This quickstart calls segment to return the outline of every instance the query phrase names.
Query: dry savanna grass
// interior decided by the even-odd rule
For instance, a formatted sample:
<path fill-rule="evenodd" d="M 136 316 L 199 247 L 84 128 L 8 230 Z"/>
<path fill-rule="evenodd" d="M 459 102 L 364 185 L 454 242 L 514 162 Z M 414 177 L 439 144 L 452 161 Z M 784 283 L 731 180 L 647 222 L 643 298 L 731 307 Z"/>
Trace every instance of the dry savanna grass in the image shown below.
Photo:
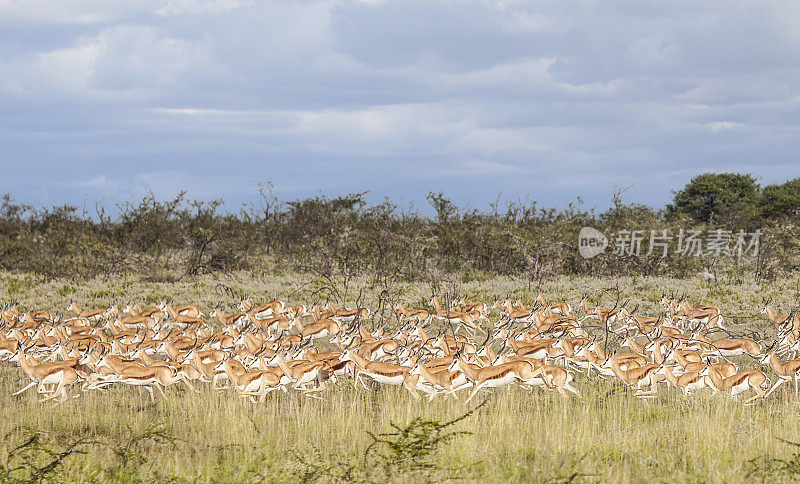
<path fill-rule="evenodd" d="M 402 389 L 381 387 L 372 392 L 341 385 L 327 392 L 323 401 L 274 393 L 262 404 L 253 404 L 230 391 L 193 393 L 170 387 L 167 399 L 159 398 L 153 405 L 139 389 L 115 388 L 105 392 L 90 392 L 70 402 L 56 406 L 38 404 L 34 392 L 11 398 L 6 390 L 0 399 L 5 414 L 0 429 L 6 437 L 0 449 L 3 456 L 26 436 L 24 428 L 43 430 L 54 448 L 60 448 L 77 439 L 120 443 L 162 421 L 176 442 L 144 442 L 141 458 L 121 470 L 113 450 L 96 444 L 85 447 L 87 454 L 72 456 L 59 471 L 58 479 L 73 482 L 121 478 L 215 482 L 253 482 L 268 478 L 301 480 L 305 468 L 300 459 L 322 462 L 360 461 L 369 440 L 367 434 L 391 430 L 389 423 L 405 424 L 417 417 L 446 421 L 466 412 L 471 406 L 450 400 L 414 401 Z M 516 481 L 570 480 L 630 482 L 743 481 L 752 467 L 747 461 L 762 456 L 788 456 L 793 449 L 777 438 L 795 439 L 800 429 L 800 405 L 784 394 L 764 404 L 747 407 L 724 396 L 699 395 L 686 399 L 671 391 L 654 400 L 635 399 L 629 390 L 612 381 L 578 381 L 583 398 L 565 398 L 553 393 L 529 392 L 517 387 L 494 390 L 485 406 L 453 428 L 468 432 L 441 446 L 433 461 L 441 468 L 464 467 L 456 474 L 467 478 L 501 482 Z M 17 389 L 24 381 L 16 370 L 3 369 L 2 388 Z"/>
<path fill-rule="evenodd" d="M 656 399 L 641 400 L 616 380 L 577 375 L 574 385 L 581 389 L 580 398 L 511 386 L 486 392 L 487 403 L 441 432 L 461 432 L 430 447 L 432 454 L 420 456 L 426 467 L 391 464 L 390 445 L 373 446 L 365 456 L 374 435 L 393 431 L 392 422 L 402 429 L 418 419 L 447 422 L 477 407 L 480 402 L 437 398 L 432 402 L 413 400 L 403 388 L 372 385 L 369 391 L 345 381 L 325 390 L 322 400 L 271 392 L 264 403 L 254 404 L 232 390 L 214 391 L 199 384 L 200 394 L 173 384 L 152 404 L 144 390 L 115 387 L 87 393 L 59 405 L 38 403 L 36 392 L 10 395 L 29 382 L 17 366 L 4 362 L 0 366 L 0 403 L 4 417 L 0 422 L 0 479 L 10 480 L 8 469 L 24 464 L 40 470 L 75 443 L 79 444 L 43 480 L 71 482 L 116 481 L 228 482 L 365 480 L 416 481 L 458 478 L 470 480 L 533 482 L 736 482 L 762 479 L 789 482 L 800 476 L 798 449 L 782 440 L 800 442 L 800 405 L 787 384 L 765 401 L 747 407 L 726 396 L 703 391 L 686 399 L 673 389 L 662 390 Z M 742 316 L 733 323 L 742 327 L 767 328 L 762 316 L 756 316 L 768 297 L 784 313 L 797 305 L 798 280 L 784 280 L 770 286 L 715 284 L 703 280 L 558 278 L 529 289 L 526 282 L 505 278 L 474 281 L 444 280 L 433 286 L 442 294 L 456 291 L 474 300 L 492 301 L 495 296 L 533 299 L 539 289 L 552 299 L 577 303 L 583 293 L 598 296 L 608 305 L 618 296 L 639 305 L 642 314 L 658 314 L 658 300 L 663 292 L 686 294 L 692 301 L 717 303 L 725 315 Z M 28 275 L 1 274 L 0 299 L 17 299 L 23 307 L 62 311 L 71 298 L 90 308 L 136 299 L 150 304 L 168 295 L 178 302 L 193 302 L 206 312 L 219 303 L 232 307 L 237 303 L 231 291 L 250 295 L 257 300 L 285 299 L 292 303 L 313 299 L 322 282 L 296 275 L 263 278 L 234 273 L 220 278 L 202 277 L 183 283 L 144 282 L 120 279 L 78 281 L 58 280 L 40 281 Z M 384 289 L 394 298 L 418 305 L 430 298 L 431 284 L 408 284 L 385 288 L 366 288 L 361 280 L 347 290 L 351 303 L 360 294 L 368 307 Z M 31 441 L 32 432 L 39 432 L 35 442 L 19 451 L 17 446 Z"/>

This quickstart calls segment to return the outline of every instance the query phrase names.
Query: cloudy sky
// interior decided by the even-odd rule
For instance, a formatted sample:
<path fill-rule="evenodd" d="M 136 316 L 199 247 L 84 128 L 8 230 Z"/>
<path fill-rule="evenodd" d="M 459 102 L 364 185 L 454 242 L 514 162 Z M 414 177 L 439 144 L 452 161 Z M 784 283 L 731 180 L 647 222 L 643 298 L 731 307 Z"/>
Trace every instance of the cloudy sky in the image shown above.
<path fill-rule="evenodd" d="M 443 191 L 463 205 L 485 209 L 501 192 L 503 198 L 530 197 L 550 206 L 563 206 L 581 196 L 589 206 L 606 207 L 613 189 L 627 187 L 626 200 L 661 206 L 694 175 L 708 171 L 753 172 L 765 185 L 800 176 L 800 2 L 713 1 L 699 2 L 595 1 L 380 1 L 114 0 L 0 0 L 0 193 L 11 193 L 17 200 L 44 205 L 133 199 L 151 190 L 163 199 L 185 188 L 194 199 L 224 198 L 230 209 L 256 197 L 258 181 L 270 179 L 281 199 L 369 190 L 373 201 L 386 196 L 424 208 L 427 191 Z"/>

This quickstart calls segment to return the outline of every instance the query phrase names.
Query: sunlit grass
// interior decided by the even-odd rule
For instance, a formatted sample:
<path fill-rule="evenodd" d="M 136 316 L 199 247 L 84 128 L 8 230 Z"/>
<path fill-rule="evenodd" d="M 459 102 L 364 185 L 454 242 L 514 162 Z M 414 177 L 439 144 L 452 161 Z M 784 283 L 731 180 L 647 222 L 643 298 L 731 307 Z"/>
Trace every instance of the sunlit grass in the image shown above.
<path fill-rule="evenodd" d="M 456 427 L 470 432 L 445 445 L 436 458 L 441 467 L 467 466 L 470 477 L 497 481 L 518 480 L 524 481 L 575 476 L 604 481 L 684 481 L 688 480 L 735 481 L 745 479 L 746 460 L 762 455 L 787 455 L 790 450 L 775 437 L 793 439 L 800 430 L 800 406 L 786 394 L 749 408 L 723 395 L 698 394 L 688 399 L 665 387 L 657 400 L 634 399 L 629 390 L 610 380 L 586 380 L 578 378 L 583 398 L 565 398 L 555 394 L 510 387 L 488 393 L 489 403 Z M 463 400 L 416 401 L 403 389 L 380 387 L 374 391 L 354 390 L 346 381 L 324 393 L 324 401 L 272 392 L 264 404 L 254 404 L 230 391 L 192 393 L 173 387 L 153 404 L 138 389 L 118 388 L 84 394 L 63 405 L 39 404 L 33 391 L 14 398 L 6 390 L 0 397 L 4 418 L 0 423 L 0 432 L 8 436 L 0 447 L 4 455 L 26 427 L 43 431 L 61 443 L 80 438 L 114 442 L 125 438 L 132 429 L 140 430 L 162 421 L 177 440 L 175 447 L 154 444 L 145 448 L 146 463 L 138 471 L 141 477 L 153 476 L 156 469 L 161 475 L 204 481 L 254 480 L 272 475 L 290 478 L 297 469 L 297 454 L 310 455 L 315 447 L 333 458 L 350 459 L 360 457 L 369 441 L 366 433 L 388 431 L 390 422 L 405 424 L 415 417 L 446 421 L 471 409 Z M 113 457 L 106 448 L 93 448 L 88 454 L 73 457 L 61 473 L 67 481 L 82 481 L 86 475 L 102 474 Z M 0 384 L 10 391 L 25 382 L 18 369 L 5 366 Z"/>
<path fill-rule="evenodd" d="M 0 363 L 0 436 L 0 463 L 29 428 L 45 432 L 53 445 L 64 445 L 81 438 L 109 444 L 164 421 L 168 432 L 177 439 L 174 445 L 149 441 L 142 444 L 142 458 L 122 470 L 109 445 L 88 446 L 85 454 L 70 456 L 58 470 L 58 479 L 70 482 L 135 481 L 252 482 L 298 480 L 301 468 L 297 455 L 312 459 L 320 450 L 333 461 L 357 461 L 369 443 L 367 432 L 386 432 L 392 422 L 404 425 L 416 417 L 444 421 L 457 417 L 477 405 L 481 397 L 466 405 L 464 393 L 459 400 L 416 401 L 402 388 L 379 387 L 369 392 L 345 380 L 323 392 L 323 402 L 296 394 L 270 393 L 264 404 L 254 404 L 231 391 L 214 392 L 201 383 L 197 394 L 175 385 L 167 388 L 167 397 L 152 403 L 141 389 L 117 387 L 89 392 L 62 405 L 39 404 L 34 390 L 15 398 L 9 395 L 28 382 L 19 368 L 10 363 Z M 800 405 L 786 385 L 764 402 L 748 407 L 723 395 L 701 392 L 687 399 L 662 385 L 658 399 L 640 400 L 618 382 L 578 374 L 575 384 L 582 392 L 581 398 L 566 398 L 537 390 L 531 393 L 514 385 L 487 393 L 489 402 L 454 429 L 472 432 L 445 444 L 434 457 L 439 467 L 461 467 L 461 476 L 472 480 L 532 482 L 582 480 L 606 482 L 732 482 L 748 480 L 748 460 L 762 456 L 788 458 L 794 450 L 778 439 L 800 440 Z M 144 282 L 117 278 L 82 281 L 41 281 L 5 273 L 0 278 L 17 280 L 11 292 L 7 283 L 0 287 L 0 299 L 17 298 L 23 307 L 62 311 L 72 297 L 85 307 L 97 307 L 136 299 L 148 305 L 167 295 L 179 303 L 196 303 L 206 313 L 218 303 L 231 308 L 237 303 L 221 285 L 249 294 L 259 301 L 281 298 L 290 303 L 311 302 L 302 276 L 261 277 L 237 274 L 173 284 Z M 769 288 L 753 284 L 715 285 L 702 280 L 557 278 L 541 285 L 546 297 L 576 303 L 582 294 L 602 295 L 604 303 L 613 303 L 613 288 L 620 288 L 631 306 L 639 304 L 641 313 L 658 314 L 658 300 L 664 292 L 688 295 L 693 301 L 715 302 L 726 315 L 747 316 L 730 322 L 737 327 L 768 327 L 757 313 L 768 296 L 784 313 L 796 304 L 795 280 L 780 281 Z M 515 279 L 496 278 L 489 281 L 453 282 L 457 290 L 471 299 L 524 298 L 531 302 L 538 291 Z M 416 304 L 430 298 L 430 285 L 406 284 L 390 288 L 394 298 Z M 366 305 L 381 291 L 366 286 Z M 750 359 L 747 367 L 758 366 Z"/>

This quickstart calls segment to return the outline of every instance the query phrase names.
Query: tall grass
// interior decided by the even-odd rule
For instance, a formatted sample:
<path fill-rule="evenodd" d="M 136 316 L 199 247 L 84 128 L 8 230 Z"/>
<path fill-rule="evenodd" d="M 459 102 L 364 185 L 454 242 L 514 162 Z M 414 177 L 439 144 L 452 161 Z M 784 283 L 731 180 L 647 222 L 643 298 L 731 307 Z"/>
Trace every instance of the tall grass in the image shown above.
<path fill-rule="evenodd" d="M 381 387 L 372 392 L 341 385 L 326 392 L 324 402 L 295 395 L 271 394 L 265 404 L 253 404 L 229 391 L 194 393 L 168 388 L 168 397 L 150 404 L 146 396 L 134 389 L 114 388 L 106 392 L 91 392 L 61 406 L 39 405 L 33 392 L 14 399 L 6 390 L 0 398 L 4 414 L 0 430 L 6 437 L 0 445 L 0 461 L 33 428 L 43 433 L 55 449 L 79 440 L 105 443 L 82 446 L 83 454 L 72 454 L 61 465 L 58 480 L 68 481 L 172 479 L 207 482 L 255 482 L 266 478 L 299 480 L 308 475 L 308 465 L 359 464 L 372 439 L 368 435 L 392 431 L 392 423 L 402 427 L 417 418 L 446 423 L 472 408 L 461 401 L 418 402 L 401 389 Z M 651 402 L 637 399 L 615 382 L 578 379 L 583 398 L 566 398 L 551 393 L 529 392 L 513 386 L 491 392 L 486 405 L 452 427 L 460 433 L 442 444 L 433 461 L 434 469 L 458 469 L 458 476 L 499 482 L 586 479 L 592 481 L 639 482 L 742 481 L 752 470 L 749 460 L 763 456 L 791 458 L 791 450 L 778 438 L 793 438 L 800 429 L 800 407 L 783 397 L 750 408 L 721 395 L 700 394 L 687 399 L 670 390 Z M 136 443 L 136 457 L 122 462 L 115 448 L 152 428 L 154 422 L 163 422 L 168 440 L 147 439 Z M 1 387 L 12 390 L 23 383 L 18 371 L 5 369 L 0 376 Z M 401 481 L 414 474 L 400 469 L 391 476 Z M 319 477 L 331 479 L 335 474 L 319 473 Z"/>
<path fill-rule="evenodd" d="M 49 457 L 71 450 L 43 480 L 71 482 L 138 481 L 244 482 L 326 480 L 384 475 L 366 465 L 380 466 L 382 461 L 364 457 L 374 435 L 395 432 L 421 420 L 444 424 L 474 409 L 460 400 L 415 401 L 404 389 L 380 386 L 369 392 L 343 381 L 323 393 L 323 401 L 273 391 L 264 404 L 253 404 L 231 391 L 214 392 L 200 385 L 199 395 L 175 385 L 153 404 L 141 389 L 116 387 L 87 393 L 62 405 L 40 404 L 32 390 L 16 398 L 9 395 L 28 382 L 21 371 L 10 363 L 0 364 L 0 436 L 0 470 L 20 465 L 21 454 L 13 450 L 36 434 L 38 448 L 26 447 L 32 466 L 47 466 Z M 800 427 L 800 407 L 789 390 L 774 393 L 769 400 L 747 408 L 727 397 L 702 392 L 687 399 L 664 387 L 656 400 L 641 400 L 616 381 L 577 376 L 575 384 L 582 392 L 581 398 L 565 398 L 553 393 L 529 392 L 514 386 L 489 392 L 487 404 L 445 430 L 454 434 L 430 453 L 430 474 L 399 465 L 389 475 L 390 482 L 459 478 L 500 482 L 654 482 L 732 482 L 759 479 L 792 480 L 791 468 L 797 450 L 779 439 L 795 441 Z M 663 292 L 686 294 L 694 301 L 715 302 L 732 325 L 763 330 L 769 326 L 757 312 L 768 297 L 784 313 L 798 304 L 798 278 L 760 285 L 753 282 L 715 284 L 702 279 L 557 277 L 529 289 L 524 278 L 467 279 L 449 275 L 436 284 L 397 284 L 391 288 L 391 298 L 423 306 L 434 288 L 442 295 L 459 293 L 483 301 L 510 296 L 532 301 L 540 289 L 550 298 L 575 302 L 586 292 L 609 303 L 618 297 L 640 307 L 640 313 L 658 314 L 658 301 Z M 311 302 L 318 280 L 310 275 L 257 276 L 237 272 L 220 277 L 202 276 L 180 283 L 154 282 L 122 277 L 95 278 L 80 282 L 67 279 L 42 280 L 26 274 L 1 273 L 0 299 L 17 298 L 23 307 L 61 310 L 71 298 L 90 308 L 136 299 L 150 304 L 163 297 L 197 304 L 206 312 L 217 304 L 233 307 L 236 295 L 247 293 L 259 301 L 279 297 L 291 303 Z M 359 295 L 372 308 L 384 289 L 363 278 L 354 279 L 350 302 Z"/>

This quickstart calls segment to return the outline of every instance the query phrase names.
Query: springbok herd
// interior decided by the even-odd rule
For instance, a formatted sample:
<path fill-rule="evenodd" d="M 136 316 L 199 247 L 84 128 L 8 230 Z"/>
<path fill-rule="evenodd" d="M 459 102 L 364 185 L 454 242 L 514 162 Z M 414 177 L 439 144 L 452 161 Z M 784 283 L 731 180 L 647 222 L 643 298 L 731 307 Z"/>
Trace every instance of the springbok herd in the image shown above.
<path fill-rule="evenodd" d="M 620 379 L 641 397 L 655 397 L 662 382 L 688 395 L 705 387 L 735 396 L 753 389 L 754 394 L 744 403 L 766 398 L 782 384 L 792 379 L 797 399 L 800 358 L 782 362 L 777 355 L 797 357 L 800 342 L 800 315 L 776 316 L 767 303 L 761 312 L 768 317 L 774 330 L 770 343 L 747 337 L 713 339 L 709 337 L 726 331 L 720 309 L 712 305 L 691 305 L 687 300 L 663 296 L 663 315 L 645 316 L 623 307 L 591 307 L 584 296 L 576 315 L 568 302 L 549 302 L 540 294 L 532 308 L 509 300 L 493 303 L 454 301 L 445 310 L 435 297 L 429 302 L 434 311 L 390 304 L 390 317 L 381 321 L 400 329 L 365 328 L 379 320 L 366 308 L 288 306 L 279 300 L 257 306 L 248 298 L 241 300 L 240 311 L 231 315 L 217 308 L 208 315 L 222 325 L 217 332 L 195 305 L 174 307 L 166 301 L 145 311 L 136 302 L 119 311 L 118 306 L 84 311 L 73 302 L 67 309 L 76 315 L 68 319 L 44 310 L 20 311 L 15 303 L 4 307 L 0 321 L 0 361 L 14 361 L 32 381 L 14 395 L 36 386 L 43 400 L 67 401 L 76 382 L 83 392 L 119 385 L 136 385 L 145 388 L 153 401 L 153 388 L 165 395 L 163 388 L 179 381 L 193 391 L 200 381 L 217 390 L 231 388 L 255 402 L 273 390 L 295 391 L 315 399 L 329 385 L 347 379 L 366 388 L 365 377 L 382 384 L 402 385 L 416 398 L 423 394 L 456 398 L 462 388 L 470 391 L 467 402 L 481 390 L 517 383 L 530 391 L 533 387 L 580 395 L 572 384 L 575 372 Z M 770 377 L 759 369 L 743 369 L 727 358 L 749 356 L 772 369 Z M 443 322 L 436 331 L 430 325 L 435 319 Z M 488 318 L 499 313 L 499 319 L 493 323 Z"/>

